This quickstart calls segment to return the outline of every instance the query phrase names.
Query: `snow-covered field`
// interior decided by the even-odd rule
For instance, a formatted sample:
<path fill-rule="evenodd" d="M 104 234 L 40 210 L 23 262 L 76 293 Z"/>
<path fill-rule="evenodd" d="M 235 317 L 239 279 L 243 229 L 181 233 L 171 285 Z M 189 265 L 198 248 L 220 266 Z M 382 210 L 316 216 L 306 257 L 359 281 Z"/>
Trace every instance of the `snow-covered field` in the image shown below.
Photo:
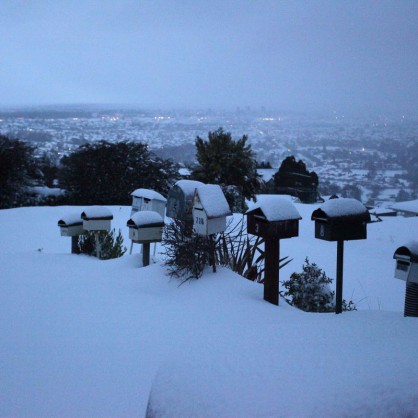
<path fill-rule="evenodd" d="M 279 308 L 264 302 L 262 286 L 246 280 L 226 269 L 220 269 L 214 275 L 209 268 L 201 279 L 180 286 L 168 277 L 160 262 L 140 269 L 139 247 L 134 245 L 134 253 L 115 260 L 102 261 L 82 255 L 70 255 L 70 238 L 60 237 L 57 222 L 67 212 L 81 212 L 83 208 L 38 207 L 0 210 L 0 417 L 144 417 L 151 388 L 155 416 L 176 417 L 418 417 L 418 318 L 403 318 L 405 283 L 393 278 L 394 268 L 393 251 L 417 236 L 418 218 L 390 218 L 368 226 L 368 240 L 345 242 L 344 297 L 356 301 L 360 311 L 340 314 L 309 314 L 294 309 L 281 300 Z M 279 275 L 285 280 L 293 271 L 300 271 L 305 257 L 318 264 L 330 276 L 335 277 L 336 244 L 314 239 L 314 225 L 309 216 L 318 205 L 296 205 L 301 214 L 300 237 L 281 241 L 281 256 L 290 256 L 294 260 Z M 121 228 L 129 247 L 127 223 L 130 213 L 129 207 L 109 207 L 115 216 L 113 226 Z"/>

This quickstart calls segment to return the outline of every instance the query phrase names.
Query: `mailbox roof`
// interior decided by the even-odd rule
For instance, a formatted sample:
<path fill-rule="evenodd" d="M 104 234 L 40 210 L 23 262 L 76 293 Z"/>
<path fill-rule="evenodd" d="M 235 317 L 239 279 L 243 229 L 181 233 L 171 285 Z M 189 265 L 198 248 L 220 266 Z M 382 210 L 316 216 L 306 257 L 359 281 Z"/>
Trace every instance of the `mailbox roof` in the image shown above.
<path fill-rule="evenodd" d="M 84 210 L 81 215 L 81 218 L 87 220 L 111 220 L 113 219 L 113 215 L 109 209 L 105 207 L 101 206 L 91 206 Z"/>
<path fill-rule="evenodd" d="M 250 213 L 258 209 L 261 210 L 268 221 L 272 222 L 290 220 L 298 220 L 303 219 L 292 202 L 285 198 L 281 196 L 277 195 L 262 195 L 257 197 L 257 204 L 250 210 L 246 213 Z"/>
<path fill-rule="evenodd" d="M 141 211 L 135 213 L 128 222 L 127 226 L 135 227 L 148 226 L 164 226 L 164 221 L 162 217 L 159 213 L 152 211 Z"/>
<path fill-rule="evenodd" d="M 200 201 L 206 214 L 209 219 L 214 218 L 222 217 L 231 215 L 231 211 L 228 203 L 220 186 L 213 184 L 203 184 L 196 188 L 196 195 Z"/>
<path fill-rule="evenodd" d="M 394 258 L 396 258 L 396 255 L 404 255 L 409 256 L 412 262 L 418 262 L 418 241 L 412 241 L 410 242 L 404 246 L 400 247 L 396 250 L 394 254 Z"/>
<path fill-rule="evenodd" d="M 362 220 L 366 221 L 370 221 L 370 215 L 366 207 L 359 201 L 355 199 L 351 198 L 335 198 L 327 201 L 319 208 L 312 213 L 312 220 L 321 219 L 346 219 L 350 218 L 361 221 Z"/>
<path fill-rule="evenodd" d="M 131 193 L 131 196 L 140 198 L 141 197 L 152 200 L 157 200 L 165 202 L 168 201 L 161 194 L 153 190 L 140 188 L 138 189 L 137 189 Z"/>
<path fill-rule="evenodd" d="M 70 226 L 79 225 L 83 223 L 82 219 L 80 215 L 80 214 L 71 213 L 63 216 L 58 222 L 58 226 Z"/>
<path fill-rule="evenodd" d="M 175 186 L 179 187 L 186 195 L 194 195 L 196 188 L 205 184 L 199 181 L 191 180 L 187 180 L 183 179 L 175 183 Z"/>

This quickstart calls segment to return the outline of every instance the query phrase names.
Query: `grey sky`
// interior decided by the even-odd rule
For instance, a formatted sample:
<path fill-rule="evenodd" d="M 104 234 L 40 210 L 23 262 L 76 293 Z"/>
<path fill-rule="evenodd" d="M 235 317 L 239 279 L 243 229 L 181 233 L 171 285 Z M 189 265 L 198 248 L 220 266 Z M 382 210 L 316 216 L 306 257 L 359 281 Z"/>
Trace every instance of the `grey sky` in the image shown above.
<path fill-rule="evenodd" d="M 262 106 L 290 110 L 336 110 L 342 112 L 377 111 L 416 114 L 418 99 L 418 0 L 373 1 L 369 0 L 323 0 L 301 1 L 257 0 L 250 1 L 214 0 L 0 0 L 0 105 L 71 103 L 129 103 L 147 106 L 210 107 Z"/>

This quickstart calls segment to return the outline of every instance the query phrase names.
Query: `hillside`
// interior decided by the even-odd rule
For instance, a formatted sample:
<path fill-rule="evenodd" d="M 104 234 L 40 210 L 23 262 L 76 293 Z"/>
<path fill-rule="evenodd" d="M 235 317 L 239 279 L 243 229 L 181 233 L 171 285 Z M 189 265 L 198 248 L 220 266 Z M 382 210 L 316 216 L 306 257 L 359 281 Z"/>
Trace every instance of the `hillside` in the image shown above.
<path fill-rule="evenodd" d="M 200 280 L 181 285 L 167 276 L 161 261 L 140 269 L 139 247 L 134 245 L 134 254 L 107 261 L 70 253 L 70 239 L 59 236 L 57 221 L 65 213 L 83 211 L 80 207 L 38 207 L 0 210 L 0 327 L 2 334 L 0 346 L 0 417 L 134 417 L 145 416 L 150 390 L 156 415 L 170 417 L 278 417 L 408 417 L 418 416 L 417 319 L 402 317 L 406 284 L 393 278 L 394 266 L 393 251 L 416 236 L 418 218 L 390 218 L 368 225 L 368 240 L 345 243 L 344 297 L 356 301 L 359 311 L 340 314 L 308 314 L 294 309 L 281 300 L 279 308 L 262 301 L 262 286 L 246 280 L 226 269 L 213 274 L 209 268 Z M 315 240 L 311 213 L 318 205 L 296 205 L 302 216 L 300 237 L 281 242 L 281 252 L 294 260 L 280 272 L 282 280 L 300 269 L 306 256 L 334 278 L 337 244 Z M 125 245 L 129 246 L 126 224 L 131 210 L 127 207 L 110 207 L 115 217 L 113 225 L 124 233 Z"/>

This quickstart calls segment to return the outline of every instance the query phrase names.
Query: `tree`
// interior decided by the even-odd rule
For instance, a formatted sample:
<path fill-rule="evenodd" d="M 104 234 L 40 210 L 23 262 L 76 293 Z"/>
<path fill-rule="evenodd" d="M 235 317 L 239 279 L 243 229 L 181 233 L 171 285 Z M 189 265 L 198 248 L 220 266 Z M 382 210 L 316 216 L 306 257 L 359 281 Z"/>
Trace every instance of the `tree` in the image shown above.
<path fill-rule="evenodd" d="M 315 202 L 317 197 L 317 191 L 319 180 L 317 174 L 314 172 L 309 172 L 306 167 L 305 163 L 301 160 L 297 161 L 294 156 L 288 156 L 282 163 L 278 171 L 274 176 L 274 182 L 275 192 L 281 194 L 290 194 L 299 197 L 302 202 L 309 203 Z"/>
<path fill-rule="evenodd" d="M 204 140 L 198 136 L 195 141 L 196 149 L 196 156 L 198 163 L 192 171 L 192 178 L 207 183 L 219 184 L 223 189 L 229 204 L 233 209 L 235 205 L 234 193 L 230 193 L 226 190 L 227 186 L 235 186 L 235 190 L 238 189 L 243 197 L 249 199 L 255 199 L 255 195 L 261 190 L 261 182 L 256 170 L 257 163 L 253 152 L 250 145 L 247 144 L 248 137 L 244 134 L 242 138 L 235 141 L 229 132 L 224 132 L 221 127 L 218 130 L 208 133 L 208 140 Z M 241 211 L 245 209 L 243 200 L 239 205 Z"/>
<path fill-rule="evenodd" d="M 28 145 L 24 142 L 17 139 L 9 139 L 8 137 L 0 135 L 0 209 L 8 208 L 30 204 L 29 194 L 26 186 L 30 186 L 36 171 L 36 165 L 33 156 L 34 148 Z"/>
<path fill-rule="evenodd" d="M 131 192 L 138 188 L 149 188 L 166 195 L 170 186 L 170 182 L 177 178 L 177 170 L 172 162 L 157 157 L 149 151 L 147 145 L 143 143 L 129 142 L 110 143 L 106 141 L 100 141 L 90 144 L 81 145 L 75 152 L 61 160 L 60 176 L 60 185 L 67 190 L 69 204 L 110 204 L 127 205 L 131 204 Z"/>

